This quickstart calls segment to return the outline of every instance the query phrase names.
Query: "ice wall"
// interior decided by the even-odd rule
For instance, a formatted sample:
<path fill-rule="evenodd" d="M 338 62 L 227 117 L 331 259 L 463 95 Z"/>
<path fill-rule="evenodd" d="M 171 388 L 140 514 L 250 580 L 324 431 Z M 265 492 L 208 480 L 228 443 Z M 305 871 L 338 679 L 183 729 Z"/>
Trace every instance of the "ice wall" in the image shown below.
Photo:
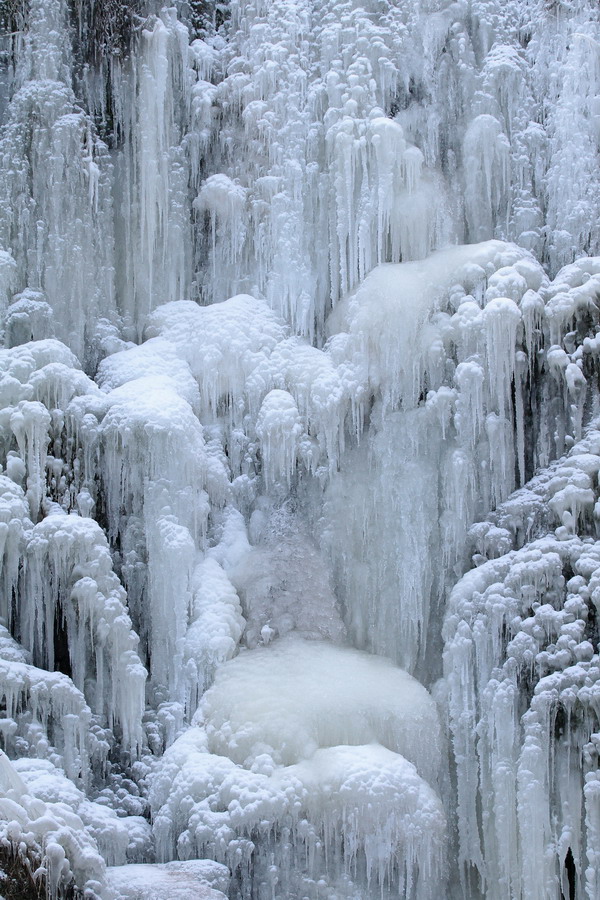
<path fill-rule="evenodd" d="M 96 135 L 89 115 L 78 105 L 72 83 L 72 55 L 66 33 L 68 10 L 62 0 L 33 2 L 29 6 L 26 29 L 20 36 L 10 64 L 14 65 L 11 81 L 10 102 L 4 116 L 0 152 L 4 161 L 0 176 L 0 195 L 7 214 L 2 216 L 2 248 L 14 257 L 17 289 L 38 291 L 32 302 L 47 302 L 51 313 L 43 334 L 36 329 L 32 317 L 30 337 L 47 337 L 55 334 L 68 342 L 80 358 L 93 361 L 99 319 L 115 317 L 111 180 L 112 165 L 105 145 Z M 21 299 L 20 315 L 25 316 L 30 312 Z"/>
<path fill-rule="evenodd" d="M 51 900 L 76 887 L 92 900 L 182 896 L 255 900 L 596 898 L 599 888 L 597 625 L 600 297 L 599 194 L 600 13 L 592 0 L 459 1 L 233 0 L 224 4 L 30 0 L 0 6 L 0 466 L 0 734 L 0 855 L 44 869 Z"/>

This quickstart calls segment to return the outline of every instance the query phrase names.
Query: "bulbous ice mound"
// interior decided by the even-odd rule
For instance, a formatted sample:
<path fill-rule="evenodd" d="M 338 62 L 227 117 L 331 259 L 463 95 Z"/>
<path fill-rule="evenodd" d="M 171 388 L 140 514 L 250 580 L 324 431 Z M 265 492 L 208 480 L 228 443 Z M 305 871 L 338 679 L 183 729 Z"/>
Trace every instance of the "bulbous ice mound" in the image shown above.
<path fill-rule="evenodd" d="M 236 763 L 256 770 L 262 760 L 286 766 L 311 758 L 319 748 L 376 743 L 404 756 L 414 764 L 422 777 L 435 784 L 440 760 L 440 727 L 434 701 L 419 682 L 387 660 L 358 651 L 318 641 L 312 642 L 291 636 L 268 647 L 244 652 L 220 668 L 213 686 L 204 696 L 197 718 L 204 720 L 210 752 L 228 757 Z"/>
<path fill-rule="evenodd" d="M 403 896 L 434 900 L 443 895 L 445 816 L 435 788 L 440 760 L 440 729 L 435 704 L 423 685 L 389 661 L 337 645 L 290 636 L 265 647 L 245 651 L 219 668 L 213 686 L 205 693 L 193 726 L 166 751 L 154 774 L 150 794 L 158 859 L 210 856 L 228 865 L 241 887 L 240 896 L 250 896 L 259 884 L 270 883 L 273 897 L 350 898 L 372 896 L 387 898 Z M 252 860 L 252 888 L 247 877 Z"/>

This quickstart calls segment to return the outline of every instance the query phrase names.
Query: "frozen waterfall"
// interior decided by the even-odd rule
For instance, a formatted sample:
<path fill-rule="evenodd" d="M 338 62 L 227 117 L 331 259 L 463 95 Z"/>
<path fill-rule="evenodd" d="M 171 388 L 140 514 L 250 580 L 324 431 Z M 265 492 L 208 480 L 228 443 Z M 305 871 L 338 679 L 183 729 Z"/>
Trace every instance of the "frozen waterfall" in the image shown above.
<path fill-rule="evenodd" d="M 593 0 L 171 0 L 0 0 L 0 900 L 125 900 L 600 900 L 600 6 Z"/>

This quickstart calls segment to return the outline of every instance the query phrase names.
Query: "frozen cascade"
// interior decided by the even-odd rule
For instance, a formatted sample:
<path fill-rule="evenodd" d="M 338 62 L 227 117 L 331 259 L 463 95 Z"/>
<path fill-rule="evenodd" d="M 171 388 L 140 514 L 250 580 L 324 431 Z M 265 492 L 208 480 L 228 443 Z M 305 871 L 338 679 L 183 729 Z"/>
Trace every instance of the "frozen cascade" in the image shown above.
<path fill-rule="evenodd" d="M 600 896 L 600 249 L 600 11 L 596 0 L 363 0 L 124 1 L 0 0 L 0 895 L 21 896 L 34 873 L 50 900 L 80 895 L 93 900 L 427 900 L 598 900 Z"/>

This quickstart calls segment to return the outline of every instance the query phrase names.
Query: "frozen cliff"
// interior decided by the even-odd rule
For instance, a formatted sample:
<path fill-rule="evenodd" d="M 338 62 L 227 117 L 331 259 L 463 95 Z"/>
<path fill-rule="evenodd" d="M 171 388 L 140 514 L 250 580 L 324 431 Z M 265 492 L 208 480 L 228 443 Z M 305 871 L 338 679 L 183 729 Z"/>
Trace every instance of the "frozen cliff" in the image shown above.
<path fill-rule="evenodd" d="M 600 900 L 600 8 L 595 0 L 176 0 L 0 0 L 0 801 L 0 896 L 72 900 Z"/>

